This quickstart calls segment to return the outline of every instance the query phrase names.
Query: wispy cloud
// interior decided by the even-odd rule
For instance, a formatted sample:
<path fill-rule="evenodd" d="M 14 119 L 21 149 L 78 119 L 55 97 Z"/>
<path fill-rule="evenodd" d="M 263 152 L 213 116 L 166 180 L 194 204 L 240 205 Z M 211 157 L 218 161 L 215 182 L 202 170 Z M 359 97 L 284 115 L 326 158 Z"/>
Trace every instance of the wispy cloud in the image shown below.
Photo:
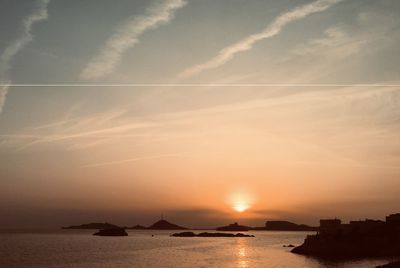
<path fill-rule="evenodd" d="M 317 0 L 317 1 L 298 7 L 277 17 L 273 22 L 262 31 L 251 35 L 231 45 L 224 48 L 212 59 L 204 63 L 196 65 L 185 70 L 177 76 L 180 78 L 185 78 L 193 76 L 200 73 L 205 70 L 219 67 L 229 61 L 238 53 L 252 49 L 255 43 L 264 39 L 270 38 L 280 33 L 287 24 L 306 17 L 314 13 L 325 11 L 333 5 L 343 1 L 341 0 Z"/>
<path fill-rule="evenodd" d="M 338 61 L 344 59 L 348 59 L 348 57 L 355 54 L 360 51 L 362 47 L 373 41 L 380 35 L 375 33 L 369 33 L 369 35 L 363 33 L 355 34 L 351 34 L 341 27 L 330 27 L 324 32 L 324 36 L 310 41 L 303 45 L 297 46 L 296 48 L 289 52 L 287 57 L 282 60 L 284 61 L 288 61 L 294 58 L 304 56 L 308 57 L 313 56 L 313 58 L 323 58 L 325 66 L 329 63 L 328 59 L 332 59 Z"/>
<path fill-rule="evenodd" d="M 156 155 L 140 157 L 126 159 L 114 161 L 98 163 L 85 165 L 84 167 L 89 168 L 104 166 L 119 164 L 134 162 L 139 161 L 150 160 L 163 158 L 180 157 L 184 157 L 184 154 L 163 154 L 159 155 Z"/>
<path fill-rule="evenodd" d="M 186 5 L 186 0 L 166 0 L 166 1 L 155 4 L 148 8 L 145 15 L 134 17 L 120 27 L 117 31 L 106 43 L 100 51 L 88 64 L 81 73 L 81 78 L 88 79 L 96 79 L 113 72 L 116 67 L 119 63 L 124 52 L 132 47 L 139 42 L 139 37 L 145 32 L 152 29 L 155 29 L 170 22 L 174 17 L 175 12 Z"/>
<path fill-rule="evenodd" d="M 0 83 L 10 84 L 9 77 L 10 64 L 13 58 L 30 42 L 34 39 L 34 37 L 31 32 L 33 25 L 38 22 L 48 19 L 47 8 L 50 0 L 37 0 L 35 10 L 28 16 L 23 20 L 22 25 L 22 31 L 21 35 L 8 46 L 3 52 L 0 56 Z M 5 102 L 9 87 L 5 86 L 0 86 L 0 113 L 1 113 Z"/>
<path fill-rule="evenodd" d="M 69 150 L 79 150 L 97 146 L 109 142 L 114 142 L 119 139 L 130 138 L 147 137 L 149 136 L 138 131 L 155 128 L 162 126 L 163 122 L 154 122 L 150 120 L 123 117 L 126 111 L 122 110 L 117 110 L 83 116 L 75 116 L 74 108 L 67 111 L 66 115 L 61 119 L 53 122 L 38 126 L 24 129 L 22 132 L 9 134 L 0 134 L 0 142 L 4 145 L 9 145 L 17 148 L 17 151 L 22 151 L 36 145 L 51 144 L 63 144 Z"/>
<path fill-rule="evenodd" d="M 89 168 L 118 165 L 132 162 L 156 160 L 160 158 L 174 159 L 187 157 L 200 159 L 211 152 L 221 158 L 233 153 L 238 155 L 247 154 L 272 163 L 287 163 L 301 167 L 313 167 L 323 165 L 329 167 L 339 166 L 352 168 L 367 166 L 371 168 L 388 169 L 395 169 L 399 159 L 398 140 L 395 135 L 399 130 L 399 88 L 384 88 L 377 86 L 376 88 L 346 87 L 334 90 L 310 90 L 278 95 L 262 96 L 233 102 L 214 104 L 193 109 L 150 114 L 140 116 L 118 110 L 101 113 L 75 117 L 73 112 L 67 111 L 67 115 L 54 122 L 9 133 L 0 134 L 0 150 L 17 150 L 19 154 L 27 150 L 45 150 L 52 148 L 72 151 L 83 150 L 92 156 L 83 160 L 82 165 Z M 268 148 L 276 153 L 268 156 L 259 154 L 261 148 Z M 110 148 L 118 148 L 119 154 L 110 153 Z M 281 148 L 291 148 L 290 154 Z"/>

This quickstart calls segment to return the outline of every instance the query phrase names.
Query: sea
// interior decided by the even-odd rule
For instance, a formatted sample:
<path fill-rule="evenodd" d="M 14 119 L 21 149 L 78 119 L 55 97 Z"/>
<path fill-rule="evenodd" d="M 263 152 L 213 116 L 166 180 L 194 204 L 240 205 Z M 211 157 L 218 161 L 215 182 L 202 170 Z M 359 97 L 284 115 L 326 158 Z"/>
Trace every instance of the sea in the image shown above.
<path fill-rule="evenodd" d="M 391 259 L 367 259 L 344 261 L 328 261 L 295 254 L 290 252 L 291 248 L 282 247 L 289 244 L 300 245 L 309 232 L 298 232 L 254 231 L 248 233 L 256 236 L 238 238 L 170 237 L 171 231 L 129 230 L 129 236 L 123 237 L 101 237 L 91 235 L 96 230 L 48 230 L 46 231 L 9 231 L 0 233 L 0 267 L 41 267 L 45 268 L 56 267 L 74 267 L 78 268 L 89 267 L 139 267 L 161 267 L 170 268 L 205 267 L 228 268 L 236 267 L 241 268 L 254 267 L 277 268 L 281 267 L 292 268 L 302 267 L 313 268 L 321 267 L 338 268 L 371 268 L 392 261 Z"/>

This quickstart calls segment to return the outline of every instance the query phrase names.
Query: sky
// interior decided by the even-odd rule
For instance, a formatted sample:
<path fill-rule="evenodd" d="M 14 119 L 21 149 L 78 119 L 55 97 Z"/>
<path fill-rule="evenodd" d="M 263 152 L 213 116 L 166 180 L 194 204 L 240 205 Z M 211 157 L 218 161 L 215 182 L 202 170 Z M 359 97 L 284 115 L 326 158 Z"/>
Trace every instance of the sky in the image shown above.
<path fill-rule="evenodd" d="M 237 221 L 255 226 L 263 226 L 266 220 L 284 220 L 317 225 L 320 218 L 338 217 L 344 219 L 382 218 L 391 213 L 399 212 L 400 189 L 400 2 L 396 0 L 219 0 L 121 0 L 113 1 L 99 0 L 73 1 L 51 0 L 0 0 L 0 198 L 0 228 L 46 228 L 64 225 L 107 221 L 122 225 L 151 224 L 163 214 L 167 220 L 190 227 L 212 227 Z"/>

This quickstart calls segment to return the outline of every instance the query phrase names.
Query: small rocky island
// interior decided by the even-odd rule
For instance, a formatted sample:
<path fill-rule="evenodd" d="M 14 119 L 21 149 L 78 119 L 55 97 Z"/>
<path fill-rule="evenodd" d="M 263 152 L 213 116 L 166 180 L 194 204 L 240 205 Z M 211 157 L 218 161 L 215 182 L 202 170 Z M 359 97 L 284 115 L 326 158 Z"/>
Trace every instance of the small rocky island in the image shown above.
<path fill-rule="evenodd" d="M 124 228 L 110 228 L 106 229 L 102 229 L 92 235 L 99 236 L 128 236 L 128 234 L 125 230 Z"/>
<path fill-rule="evenodd" d="M 63 229 L 104 229 L 117 228 L 121 228 L 118 226 L 110 223 L 104 222 L 106 223 L 93 223 L 77 225 L 70 226 L 64 227 L 61 228 Z"/>
<path fill-rule="evenodd" d="M 254 230 L 258 230 L 277 231 L 317 231 L 318 227 L 309 226 L 304 224 L 298 224 L 287 221 L 266 221 L 265 226 L 263 227 L 258 227 L 254 228 Z"/>
<path fill-rule="evenodd" d="M 180 233 L 175 233 L 170 236 L 175 237 L 254 237 L 254 235 L 248 235 L 240 233 L 232 234 L 234 233 L 214 233 L 204 232 L 197 234 L 196 234 L 192 232 L 182 232 Z"/>
<path fill-rule="evenodd" d="M 92 223 L 77 225 L 70 226 L 66 227 L 62 227 L 62 229 L 118 229 L 118 228 L 122 229 L 143 230 L 187 230 L 187 228 L 171 223 L 163 219 L 161 219 L 148 227 L 146 227 L 141 225 L 137 225 L 130 227 L 122 227 L 109 223 Z"/>
<path fill-rule="evenodd" d="M 315 235 L 311 235 L 307 236 L 303 244 L 293 249 L 292 252 L 295 253 L 319 257 L 334 258 L 381 257 L 385 257 L 400 256 L 400 213 L 387 216 L 385 221 L 367 219 L 364 221 L 352 221 L 348 224 L 342 224 L 340 219 L 330 219 L 320 220 L 320 227 L 319 232 Z"/>
<path fill-rule="evenodd" d="M 171 223 L 163 219 L 160 220 L 148 227 L 147 228 L 147 229 L 154 230 L 186 230 L 187 228 Z"/>
<path fill-rule="evenodd" d="M 240 225 L 236 222 L 232 224 L 230 224 L 227 226 L 219 227 L 215 229 L 218 231 L 248 231 L 252 229 L 252 227 L 244 226 L 245 225 Z"/>

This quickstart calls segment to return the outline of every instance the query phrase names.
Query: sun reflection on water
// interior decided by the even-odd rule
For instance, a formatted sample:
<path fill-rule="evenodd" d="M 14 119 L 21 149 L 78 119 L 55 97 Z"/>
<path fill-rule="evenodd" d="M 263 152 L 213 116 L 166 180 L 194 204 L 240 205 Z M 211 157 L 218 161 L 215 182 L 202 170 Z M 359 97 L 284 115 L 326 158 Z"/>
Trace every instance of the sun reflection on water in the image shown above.
<path fill-rule="evenodd" d="M 236 251 L 237 261 L 237 267 L 241 268 L 245 268 L 249 267 L 249 264 L 247 250 L 247 244 L 245 239 L 240 238 L 238 239 L 237 240 L 237 247 Z"/>

